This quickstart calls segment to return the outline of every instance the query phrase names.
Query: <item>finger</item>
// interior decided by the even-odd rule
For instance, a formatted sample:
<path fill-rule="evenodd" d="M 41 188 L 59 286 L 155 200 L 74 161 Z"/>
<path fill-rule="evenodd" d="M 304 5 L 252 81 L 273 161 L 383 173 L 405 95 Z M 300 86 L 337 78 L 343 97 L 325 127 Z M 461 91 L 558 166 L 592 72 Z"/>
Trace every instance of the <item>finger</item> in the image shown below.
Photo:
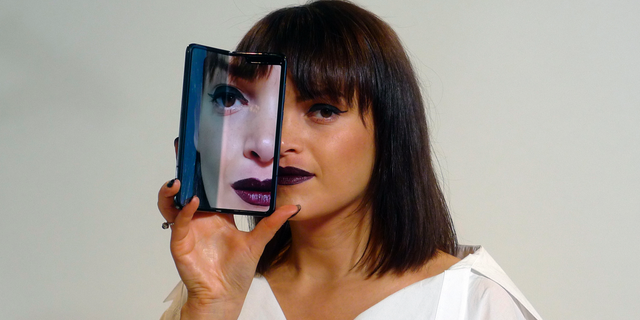
<path fill-rule="evenodd" d="M 298 205 L 287 205 L 279 208 L 268 217 L 263 218 L 250 233 L 250 242 L 251 250 L 256 256 L 260 256 L 266 245 L 280 228 L 289 218 L 298 213 L 302 208 Z"/>
<path fill-rule="evenodd" d="M 183 240 L 188 234 L 189 232 L 189 224 L 193 217 L 199 206 L 199 199 L 197 196 L 193 196 L 187 204 L 180 210 L 175 218 L 172 228 L 171 242 Z"/>
<path fill-rule="evenodd" d="M 175 206 L 174 199 L 175 194 L 180 190 L 180 181 L 177 179 L 172 179 L 163 185 L 160 189 L 158 195 L 158 208 L 161 213 L 165 219 L 170 222 L 173 222 L 175 218 L 179 211 Z"/>

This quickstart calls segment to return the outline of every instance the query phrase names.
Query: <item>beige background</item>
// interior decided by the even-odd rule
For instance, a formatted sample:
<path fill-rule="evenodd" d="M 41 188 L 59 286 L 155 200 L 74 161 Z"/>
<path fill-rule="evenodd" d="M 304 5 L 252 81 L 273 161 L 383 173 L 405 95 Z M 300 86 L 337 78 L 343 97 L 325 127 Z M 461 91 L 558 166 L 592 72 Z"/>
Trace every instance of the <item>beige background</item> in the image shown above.
<path fill-rule="evenodd" d="M 361 1 L 362 5 L 383 17 L 399 32 L 418 70 L 429 99 L 434 146 L 461 243 L 484 244 L 545 319 L 639 319 L 640 278 L 636 273 L 639 259 L 640 181 L 640 1 L 501 1 L 497 0 L 405 1 Z M 157 188 L 174 175 L 173 139 L 177 134 L 185 46 L 192 42 L 231 49 L 253 22 L 270 10 L 292 2 L 288 1 L 162 1 L 0 0 L 0 319 L 157 319 L 165 308 L 162 301 L 178 280 L 168 249 L 169 233 L 159 228 L 162 220 L 155 207 Z"/>

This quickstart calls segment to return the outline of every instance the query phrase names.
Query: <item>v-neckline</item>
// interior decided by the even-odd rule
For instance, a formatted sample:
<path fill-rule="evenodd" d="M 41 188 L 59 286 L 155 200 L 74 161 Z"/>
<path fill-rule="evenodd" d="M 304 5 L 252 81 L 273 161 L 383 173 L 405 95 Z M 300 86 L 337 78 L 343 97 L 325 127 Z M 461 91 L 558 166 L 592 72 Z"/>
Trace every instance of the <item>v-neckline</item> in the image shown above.
<path fill-rule="evenodd" d="M 407 291 L 420 287 L 436 279 L 440 279 L 444 280 L 445 272 L 462 268 L 469 265 L 470 261 L 467 259 L 474 254 L 482 247 L 478 246 L 459 246 L 455 256 L 461 259 L 443 272 L 431 277 L 420 280 L 406 286 L 384 298 L 357 315 L 353 320 L 367 320 L 361 317 L 365 316 L 374 310 L 380 308 L 380 306 L 385 305 L 390 301 L 401 295 Z M 276 320 L 287 320 L 283 310 L 278 301 L 266 277 L 261 276 L 254 279 L 254 281 L 263 281 L 268 293 L 269 304 L 273 305 L 274 309 L 282 318 Z M 440 290 L 442 287 L 443 281 L 440 281 Z"/>
<path fill-rule="evenodd" d="M 442 285 L 442 281 L 438 280 L 444 279 L 444 272 L 443 272 L 434 276 L 423 279 L 410 284 L 387 296 L 371 306 L 356 316 L 353 320 L 365 320 L 360 318 L 366 315 L 376 309 L 392 300 L 408 291 L 430 284 L 432 282 L 438 281 Z M 269 302 L 278 312 L 283 320 L 287 320 L 283 310 L 279 303 L 271 286 L 266 278 L 262 276 L 253 280 L 255 281 L 263 281 L 268 291 L 268 296 Z"/>

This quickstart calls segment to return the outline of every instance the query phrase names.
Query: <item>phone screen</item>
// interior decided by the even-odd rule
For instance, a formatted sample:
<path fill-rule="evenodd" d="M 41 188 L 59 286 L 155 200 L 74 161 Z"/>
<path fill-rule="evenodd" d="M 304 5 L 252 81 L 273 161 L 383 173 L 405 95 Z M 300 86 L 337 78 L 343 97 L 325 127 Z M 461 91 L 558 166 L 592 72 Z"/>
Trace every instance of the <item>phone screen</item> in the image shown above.
<path fill-rule="evenodd" d="M 265 216 L 275 211 L 275 201 L 282 113 L 284 98 L 286 63 L 283 55 L 268 53 L 237 53 L 193 44 L 187 47 L 177 160 L 177 177 L 182 183 L 181 189 L 175 198 L 176 206 L 183 207 L 194 194 L 200 198 L 199 210 L 239 214 Z"/>

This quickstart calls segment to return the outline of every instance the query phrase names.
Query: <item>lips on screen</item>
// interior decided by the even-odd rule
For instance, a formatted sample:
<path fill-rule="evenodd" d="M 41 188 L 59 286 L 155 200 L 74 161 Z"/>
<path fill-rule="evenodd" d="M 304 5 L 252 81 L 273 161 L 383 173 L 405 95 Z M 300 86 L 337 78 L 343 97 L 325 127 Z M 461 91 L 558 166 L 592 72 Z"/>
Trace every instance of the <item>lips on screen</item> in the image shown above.
<path fill-rule="evenodd" d="M 196 154 L 196 176 L 194 180 L 194 191 L 201 199 L 201 209 L 208 210 L 214 208 L 248 211 L 267 212 L 270 206 L 275 192 L 274 180 L 275 175 L 274 162 L 277 166 L 277 129 L 282 86 L 281 65 L 249 64 L 243 56 L 230 56 L 209 51 L 202 62 L 202 85 L 199 104 L 193 106 L 193 114 L 195 118 L 193 131 Z M 198 61 L 192 61 L 192 69 L 197 68 Z"/>

